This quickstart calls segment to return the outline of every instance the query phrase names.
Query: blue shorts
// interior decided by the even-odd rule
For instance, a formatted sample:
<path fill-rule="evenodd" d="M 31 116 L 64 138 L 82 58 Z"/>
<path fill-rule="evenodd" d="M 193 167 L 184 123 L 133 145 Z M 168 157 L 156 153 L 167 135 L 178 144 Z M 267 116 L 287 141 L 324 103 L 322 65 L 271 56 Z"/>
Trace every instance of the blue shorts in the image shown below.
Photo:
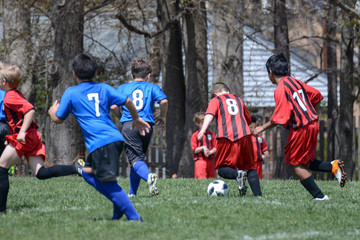
<path fill-rule="evenodd" d="M 124 138 L 125 142 L 125 144 L 124 149 L 129 162 L 131 166 L 137 161 L 142 160 L 142 161 L 146 161 L 147 159 L 146 154 L 148 147 L 150 143 L 153 130 L 152 125 L 148 132 L 150 133 L 146 133 L 145 136 L 141 136 L 138 129 L 136 128 L 131 130 L 132 122 L 125 122 L 122 127 L 122 134 Z"/>
<path fill-rule="evenodd" d="M 86 160 L 85 167 L 92 167 L 94 174 L 98 180 L 102 181 L 108 179 L 119 176 L 119 163 L 120 157 L 123 147 L 123 141 L 118 141 L 111 143 L 97 149 L 90 153 Z"/>

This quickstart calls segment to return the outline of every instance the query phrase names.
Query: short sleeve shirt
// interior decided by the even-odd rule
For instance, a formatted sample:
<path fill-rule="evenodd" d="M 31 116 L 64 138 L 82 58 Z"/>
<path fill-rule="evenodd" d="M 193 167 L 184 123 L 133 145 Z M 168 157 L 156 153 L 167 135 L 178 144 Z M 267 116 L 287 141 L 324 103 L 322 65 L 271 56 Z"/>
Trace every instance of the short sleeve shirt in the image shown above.
<path fill-rule="evenodd" d="M 61 99 L 59 107 L 56 113 L 57 117 L 64 120 L 71 113 L 75 116 L 80 126 L 85 139 L 85 144 L 89 152 L 90 153 L 100 147 L 116 141 L 124 141 L 123 137 L 116 126 L 113 122 L 110 116 L 110 107 L 113 105 L 121 105 L 125 104 L 127 97 L 118 93 L 115 88 L 105 83 L 87 82 L 83 82 L 75 86 L 68 88 L 64 93 Z"/>
<path fill-rule="evenodd" d="M 199 130 L 195 132 L 194 132 L 191 138 L 191 146 L 193 153 L 197 147 L 205 146 L 210 150 L 216 147 L 217 140 L 215 135 L 212 131 L 206 130 L 204 135 L 202 139 L 200 141 L 196 139 L 199 132 Z M 194 159 L 195 161 L 201 159 L 207 160 L 214 159 L 214 154 L 213 154 L 208 157 L 207 158 L 204 154 L 204 152 L 199 152 L 201 153 L 194 154 Z"/>
<path fill-rule="evenodd" d="M 217 138 L 224 138 L 228 139 L 233 142 L 238 140 L 241 138 L 251 134 L 249 126 L 247 125 L 251 123 L 251 118 L 247 108 L 243 102 L 241 98 L 231 94 L 223 94 L 210 100 L 208 107 L 205 114 L 212 114 L 217 120 Z"/>
<path fill-rule="evenodd" d="M 134 82 L 127 83 L 119 86 L 117 90 L 119 94 L 124 95 L 130 98 L 133 102 L 137 110 L 140 117 L 145 121 L 154 126 L 155 122 L 153 114 L 153 110 L 154 102 L 158 103 L 162 100 L 168 98 L 163 92 L 159 86 L 153 83 L 142 81 L 132 81 Z M 128 109 L 124 105 L 122 108 L 122 115 L 120 121 L 123 125 L 124 122 L 132 121 L 132 117 Z"/>
<path fill-rule="evenodd" d="M 296 129 L 300 127 L 304 126 L 313 121 L 318 119 L 318 115 L 315 109 L 315 105 L 321 101 L 323 97 L 319 91 L 312 87 L 292 77 L 286 76 L 279 82 L 274 92 L 275 104 L 275 108 L 274 113 L 270 121 L 275 124 L 280 124 L 287 128 L 291 128 Z"/>

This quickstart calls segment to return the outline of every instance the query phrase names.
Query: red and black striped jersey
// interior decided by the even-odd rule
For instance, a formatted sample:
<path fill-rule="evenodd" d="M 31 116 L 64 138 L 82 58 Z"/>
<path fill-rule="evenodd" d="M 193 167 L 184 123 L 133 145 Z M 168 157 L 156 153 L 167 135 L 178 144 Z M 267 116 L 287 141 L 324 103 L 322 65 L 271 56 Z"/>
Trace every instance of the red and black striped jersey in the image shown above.
<path fill-rule="evenodd" d="M 204 135 L 203 138 L 199 141 L 197 140 L 197 136 L 199 132 L 199 130 L 195 132 L 194 132 L 191 138 L 191 146 L 193 153 L 197 147 L 205 146 L 210 150 L 211 150 L 216 147 L 217 142 L 215 134 L 212 131 L 206 130 Z M 207 158 L 204 154 L 204 152 L 199 152 L 201 153 L 194 154 L 194 159 L 195 161 L 200 159 L 209 160 L 214 159 L 215 154 L 213 154 L 208 157 Z"/>
<path fill-rule="evenodd" d="M 207 109 L 206 114 L 212 114 L 217 120 L 217 138 L 226 138 L 232 141 L 236 141 L 243 137 L 251 134 L 249 126 L 247 125 L 251 123 L 251 118 L 249 112 L 247 108 L 240 97 L 226 93 L 228 94 L 223 94 L 212 99 L 211 99 Z"/>
<path fill-rule="evenodd" d="M 262 161 L 262 155 L 264 152 L 268 150 L 268 148 L 264 137 L 260 136 L 253 136 L 252 139 L 254 147 L 253 146 L 255 157 L 255 161 Z"/>
<path fill-rule="evenodd" d="M 304 126 L 313 121 L 318 119 L 318 115 L 315 109 L 315 105 L 320 102 L 323 98 L 320 92 L 316 89 L 306 84 L 301 81 L 291 77 L 286 76 L 279 82 L 274 92 L 275 104 L 275 108 L 274 113 L 271 119 L 271 123 L 280 124 L 287 128 L 291 128 L 296 129 L 300 127 Z"/>
<path fill-rule="evenodd" d="M 34 109 L 34 106 L 26 100 L 23 94 L 17 89 L 12 89 L 8 91 L 7 91 L 5 96 L 4 99 L 4 111 L 6 116 L 11 134 L 17 133 L 19 132 L 23 122 L 24 115 L 31 110 Z M 32 123 L 29 128 L 38 128 L 38 127 L 34 121 L 32 121 Z"/>

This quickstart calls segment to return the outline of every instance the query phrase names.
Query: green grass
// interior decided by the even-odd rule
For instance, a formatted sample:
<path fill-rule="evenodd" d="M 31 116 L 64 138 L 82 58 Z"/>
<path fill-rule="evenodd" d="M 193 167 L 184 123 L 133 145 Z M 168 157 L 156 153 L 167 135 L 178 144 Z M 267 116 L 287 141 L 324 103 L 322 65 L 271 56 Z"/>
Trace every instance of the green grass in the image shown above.
<path fill-rule="evenodd" d="M 238 196 L 236 181 L 225 180 L 231 189 L 228 197 L 210 197 L 206 195 L 207 184 L 212 180 L 176 179 L 159 179 L 158 184 L 160 192 L 160 197 L 149 197 L 146 183 L 142 180 L 137 198 L 131 199 L 135 207 L 144 220 L 143 223 L 125 221 L 124 217 L 118 221 L 110 221 L 112 214 L 112 204 L 79 177 L 66 177 L 41 181 L 35 178 L 17 177 L 11 177 L 8 201 L 8 214 L 0 217 L 0 239 L 107 239 L 144 239 L 148 240 L 153 239 L 244 239 L 248 240 L 257 239 L 360 239 L 360 182 L 349 182 L 342 190 L 335 181 L 321 181 L 317 182 L 325 194 L 329 195 L 331 201 L 313 201 L 310 196 L 298 181 L 293 180 L 283 181 L 278 180 L 260 181 L 264 198 L 253 197 L 250 189 L 243 199 Z M 127 192 L 129 189 L 129 179 L 120 178 L 119 183 Z"/>

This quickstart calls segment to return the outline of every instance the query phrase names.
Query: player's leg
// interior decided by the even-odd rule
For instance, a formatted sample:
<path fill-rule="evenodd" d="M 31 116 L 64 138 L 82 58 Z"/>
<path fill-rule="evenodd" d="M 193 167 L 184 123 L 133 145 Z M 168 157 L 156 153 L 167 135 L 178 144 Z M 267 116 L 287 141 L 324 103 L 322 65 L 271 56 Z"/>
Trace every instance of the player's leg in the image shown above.
<path fill-rule="evenodd" d="M 7 198 L 9 190 L 9 182 L 8 173 L 9 167 L 10 167 L 17 163 L 20 159 L 17 154 L 15 148 L 10 144 L 5 147 L 5 148 L 0 158 L 0 214 L 6 214 L 6 208 Z"/>
<path fill-rule="evenodd" d="M 207 177 L 207 165 L 206 160 L 202 159 L 199 159 L 195 161 L 194 166 L 194 178 L 197 179 L 206 179 Z"/>
<path fill-rule="evenodd" d="M 300 182 L 305 188 L 313 197 L 314 199 L 319 200 L 328 200 L 328 197 L 322 193 L 322 192 L 315 182 L 315 181 L 310 172 L 302 165 L 292 165 L 293 170 L 300 180 Z"/>
<path fill-rule="evenodd" d="M 78 173 L 74 165 L 55 165 L 51 167 L 46 168 L 42 165 L 44 165 L 44 161 L 42 156 L 29 156 L 28 161 L 29 159 L 29 165 L 31 169 L 35 174 L 35 175 L 38 179 L 43 180 L 55 177 L 60 177 Z"/>
<path fill-rule="evenodd" d="M 133 197 L 136 196 L 137 192 L 141 179 L 141 178 L 136 172 L 133 167 L 134 166 L 130 166 L 130 184 L 129 197 Z"/>
<path fill-rule="evenodd" d="M 257 173 L 255 169 L 250 169 L 252 170 L 248 170 L 247 173 L 248 182 L 252 191 L 255 197 L 256 196 L 260 197 L 262 196 L 262 192 L 261 191 L 259 178 Z"/>
<path fill-rule="evenodd" d="M 311 162 L 310 160 L 309 169 L 314 171 L 331 172 L 335 177 L 339 183 L 340 187 L 344 187 L 346 182 L 347 182 L 347 177 L 346 173 L 344 169 L 344 162 L 340 160 L 335 160 L 330 162 L 326 162 L 315 159 Z"/>

